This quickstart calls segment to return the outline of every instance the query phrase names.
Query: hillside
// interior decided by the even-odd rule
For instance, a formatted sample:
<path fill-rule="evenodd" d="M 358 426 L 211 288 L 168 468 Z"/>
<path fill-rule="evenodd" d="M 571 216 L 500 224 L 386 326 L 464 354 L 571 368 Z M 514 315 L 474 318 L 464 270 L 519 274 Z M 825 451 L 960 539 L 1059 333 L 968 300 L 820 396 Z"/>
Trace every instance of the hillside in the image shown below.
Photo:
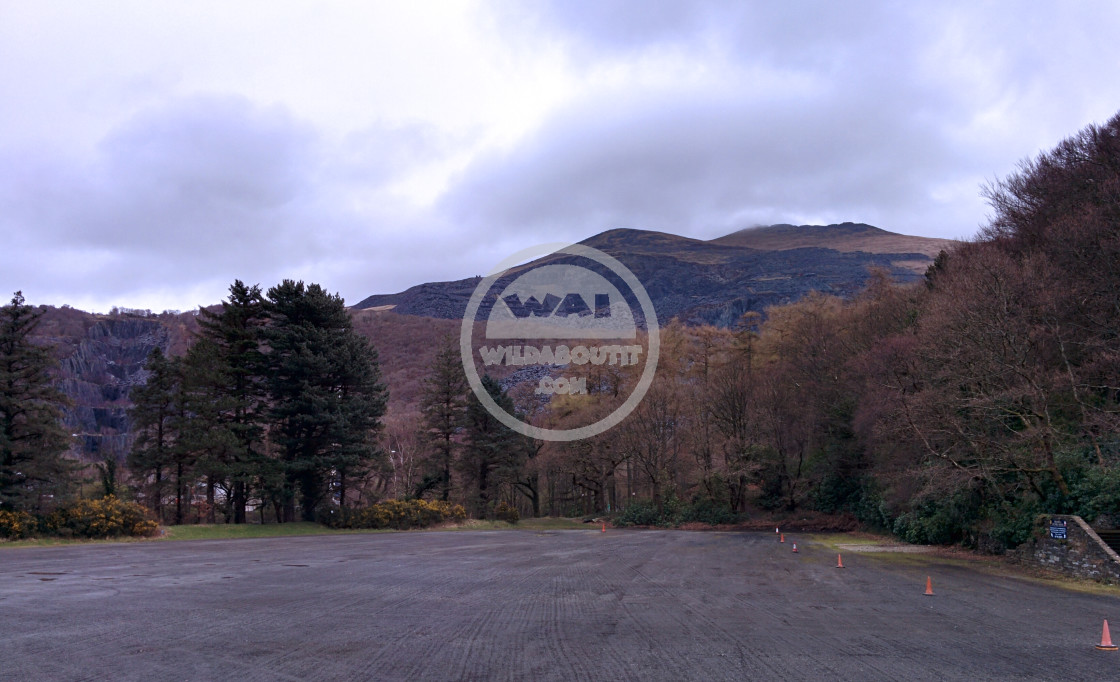
<path fill-rule="evenodd" d="M 826 248 L 845 253 L 859 251 L 884 254 L 920 253 L 934 259 L 939 251 L 953 244 L 952 240 L 904 235 L 890 232 L 866 224 L 845 222 L 841 224 L 825 226 L 809 225 L 796 226 L 784 224 L 744 229 L 713 240 L 709 243 L 733 247 L 743 247 L 764 250 L 786 250 L 810 247 Z"/>
<path fill-rule="evenodd" d="M 617 257 L 633 271 L 646 288 L 663 324 L 676 317 L 689 324 L 731 325 L 745 312 L 796 301 L 812 289 L 844 296 L 860 290 L 871 266 L 888 269 L 900 282 L 917 279 L 941 247 L 952 242 L 896 234 L 867 225 L 846 223 L 832 226 L 774 226 L 743 230 L 708 242 L 660 232 L 618 229 L 602 233 L 581 242 Z M 66 426 L 76 437 L 76 449 L 87 459 L 111 453 L 121 457 L 128 451 L 130 389 L 147 379 L 142 367 L 149 352 L 156 346 L 173 355 L 184 353 L 197 323 L 193 313 L 157 315 L 96 315 L 68 308 L 42 307 L 44 316 L 36 337 L 55 347 L 60 363 L 59 385 L 74 403 L 65 413 Z M 371 296 L 352 307 L 356 329 L 372 341 L 379 352 L 383 375 L 391 394 L 390 411 L 397 414 L 416 410 L 422 377 L 435 352 L 433 343 L 444 336 L 458 334 L 458 324 L 479 278 L 455 281 L 424 283 L 397 294 Z M 551 255 L 541 261 L 564 262 L 571 257 Z"/>
<path fill-rule="evenodd" d="M 900 283 L 919 279 L 936 254 L 952 241 L 900 235 L 867 225 L 846 223 L 839 225 L 798 227 L 782 225 L 742 230 L 708 242 L 659 232 L 624 229 L 610 230 L 580 242 L 612 255 L 632 270 L 648 291 L 662 324 L 676 317 L 688 324 L 731 325 L 746 311 L 764 312 L 767 307 L 789 303 L 814 290 L 846 297 L 861 289 L 872 267 L 887 269 Z M 391 306 L 399 313 L 448 319 L 461 319 L 478 278 L 421 284 L 399 293 L 370 296 L 353 307 L 363 309 Z M 564 257 L 548 256 L 529 265 L 547 261 L 564 262 Z"/>

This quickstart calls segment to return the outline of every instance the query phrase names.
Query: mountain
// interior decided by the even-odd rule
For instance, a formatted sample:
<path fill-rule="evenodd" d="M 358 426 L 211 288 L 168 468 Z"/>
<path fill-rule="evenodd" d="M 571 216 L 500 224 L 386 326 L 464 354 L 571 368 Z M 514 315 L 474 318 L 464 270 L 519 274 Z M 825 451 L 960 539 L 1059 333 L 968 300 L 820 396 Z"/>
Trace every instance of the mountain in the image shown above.
<path fill-rule="evenodd" d="M 643 283 L 663 324 L 676 316 L 688 324 L 707 323 L 730 325 L 746 310 L 762 311 L 768 306 L 794 301 L 813 289 L 845 296 L 860 290 L 871 266 L 886 268 L 901 282 L 919 278 L 938 251 L 952 242 L 896 234 L 867 225 L 846 223 L 827 226 L 798 226 L 780 225 L 742 230 L 708 242 L 659 232 L 620 229 L 601 233 L 581 242 L 620 259 Z M 52 346 L 60 362 L 58 385 L 73 403 L 64 414 L 67 427 L 75 437 L 75 452 L 87 460 L 113 454 L 121 459 L 131 446 L 128 413 L 131 389 L 147 380 L 143 367 L 149 352 L 157 346 L 170 355 L 183 354 L 198 323 L 194 313 L 152 315 L 144 311 L 122 310 L 109 315 L 92 314 L 66 307 L 39 306 L 44 314 L 36 335 L 38 342 Z M 351 308 L 356 330 L 370 338 L 379 351 L 383 376 L 390 387 L 391 413 L 416 410 L 421 380 L 435 350 L 430 341 L 458 334 L 458 323 L 480 278 L 469 279 L 421 284 L 396 294 L 371 296 Z M 561 263 L 573 257 L 554 254 L 516 269 L 506 276 L 507 281 L 543 261 Z"/>
<path fill-rule="evenodd" d="M 709 241 L 658 232 L 624 229 L 609 230 L 581 242 L 617 258 L 635 274 L 649 294 L 661 324 L 677 317 L 687 324 L 731 325 L 746 311 L 764 312 L 766 307 L 791 303 L 813 290 L 843 296 L 853 295 L 865 284 L 871 266 L 886 269 L 900 283 L 919 279 L 938 252 L 953 243 L 949 240 L 900 235 L 865 224 L 846 223 L 824 226 L 778 225 L 746 229 Z M 391 309 L 398 313 L 448 319 L 461 319 L 477 282 L 479 278 L 421 284 L 399 293 L 370 296 L 357 304 L 356 309 Z M 512 279 L 519 270 L 548 262 L 565 262 L 571 258 L 552 254 L 513 271 L 505 277 Z"/>

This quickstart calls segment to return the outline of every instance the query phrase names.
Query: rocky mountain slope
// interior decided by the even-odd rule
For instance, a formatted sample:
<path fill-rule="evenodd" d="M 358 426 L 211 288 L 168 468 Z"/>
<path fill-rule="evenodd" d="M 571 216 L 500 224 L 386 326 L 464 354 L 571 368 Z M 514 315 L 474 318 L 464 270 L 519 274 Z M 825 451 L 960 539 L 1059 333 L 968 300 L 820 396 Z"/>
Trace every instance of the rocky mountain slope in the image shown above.
<path fill-rule="evenodd" d="M 64 411 L 64 424 L 72 435 L 74 451 L 86 459 L 97 459 L 107 455 L 123 458 L 130 446 L 128 410 L 131 406 L 130 389 L 146 381 L 147 375 L 143 368 L 149 353 L 157 346 L 168 353 L 185 350 L 189 328 L 194 325 L 190 314 L 145 316 L 127 314 L 95 315 L 67 307 L 59 308 L 40 306 L 43 316 L 35 335 L 37 342 L 52 346 L 59 361 L 57 384 L 72 402 Z"/>
<path fill-rule="evenodd" d="M 813 290 L 843 296 L 851 295 L 864 285 L 871 267 L 885 268 L 901 283 L 919 278 L 939 251 L 953 242 L 946 240 L 901 235 L 863 224 L 845 223 L 826 226 L 800 226 L 780 225 L 747 229 L 708 242 L 664 233 L 623 229 L 608 231 L 580 242 L 616 257 L 636 275 L 649 293 L 661 324 L 676 317 L 688 324 L 731 325 L 746 311 L 764 312 L 766 307 L 793 302 Z M 479 279 L 472 279 L 422 284 L 399 293 L 370 296 L 353 307 L 360 309 L 392 307 L 398 313 L 459 320 Z M 532 265 L 545 261 L 565 262 L 564 257 L 548 256 Z"/>

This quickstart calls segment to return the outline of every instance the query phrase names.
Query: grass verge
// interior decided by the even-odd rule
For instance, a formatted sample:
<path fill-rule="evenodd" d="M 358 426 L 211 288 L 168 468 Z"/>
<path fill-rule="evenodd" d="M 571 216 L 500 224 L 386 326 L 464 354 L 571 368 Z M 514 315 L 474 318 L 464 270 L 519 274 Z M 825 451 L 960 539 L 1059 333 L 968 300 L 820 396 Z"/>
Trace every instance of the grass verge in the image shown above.
<path fill-rule="evenodd" d="M 342 533 L 347 531 L 331 529 L 316 523 L 308 522 L 294 522 L 281 524 L 209 524 L 170 526 L 164 528 L 164 534 L 155 539 L 172 541 L 189 540 L 208 540 L 298 536 Z"/>
<path fill-rule="evenodd" d="M 1016 579 L 1087 594 L 1115 596 L 1120 592 L 1120 586 L 1100 583 L 1089 579 L 1080 578 L 1011 560 L 1008 556 L 987 555 L 955 546 L 935 546 L 930 552 L 912 553 L 888 551 L 859 551 L 858 556 L 905 569 L 926 569 L 931 566 L 940 565 L 981 572 L 993 576 Z M 903 545 L 895 538 L 864 533 L 847 534 L 815 534 L 808 536 L 813 540 L 835 551 L 839 545 Z"/>
<path fill-rule="evenodd" d="M 61 546 L 96 543 L 210 540 L 283 537 L 317 535 L 400 532 L 404 531 L 361 529 L 332 529 L 310 521 L 280 524 L 212 524 L 169 526 L 162 527 L 160 536 L 149 538 L 136 538 L 128 537 L 99 540 L 83 539 L 41 538 L 11 541 L 0 541 L 0 548 Z M 545 517 L 525 519 L 514 525 L 502 521 L 468 520 L 462 523 L 444 525 L 422 530 L 429 532 L 471 530 L 572 530 L 589 529 L 592 525 L 583 523 L 578 519 L 556 518 Z"/>
<path fill-rule="evenodd" d="M 536 518 L 523 519 L 515 524 L 499 521 L 469 519 L 461 523 L 434 528 L 431 530 L 530 530 L 534 531 L 557 530 L 587 530 L 598 529 L 594 524 L 583 523 L 580 519 L 542 517 Z"/>

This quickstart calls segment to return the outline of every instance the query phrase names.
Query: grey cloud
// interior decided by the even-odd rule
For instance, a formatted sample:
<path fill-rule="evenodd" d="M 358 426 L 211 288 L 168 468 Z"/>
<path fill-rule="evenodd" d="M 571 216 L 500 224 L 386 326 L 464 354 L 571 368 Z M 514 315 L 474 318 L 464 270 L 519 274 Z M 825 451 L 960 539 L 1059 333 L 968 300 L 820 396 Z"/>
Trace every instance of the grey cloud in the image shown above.
<path fill-rule="evenodd" d="M 19 229 L 46 229 L 65 243 L 129 249 L 135 248 L 137 235 L 158 235 L 160 239 L 146 240 L 148 248 L 176 250 L 189 240 L 210 237 L 260 237 L 258 224 L 238 220 L 296 202 L 311 165 L 310 135 L 281 112 L 259 112 L 240 99 L 203 98 L 175 102 L 157 110 L 145 111 L 122 124 L 100 143 L 92 159 L 38 155 L 36 172 L 28 172 L 19 159 L 9 159 L 7 175 L 22 188 L 9 215 Z"/>
<path fill-rule="evenodd" d="M 141 291 L 170 293 L 182 308 L 217 301 L 234 277 L 269 285 L 285 277 L 306 277 L 333 287 L 334 262 L 362 253 L 375 258 L 387 225 L 399 224 L 392 215 L 353 211 L 348 204 L 354 192 L 375 196 L 385 181 L 430 154 L 425 132 L 399 128 L 380 132 L 373 128 L 333 146 L 281 108 L 256 107 L 243 98 L 205 96 L 177 100 L 132 116 L 104 138 L 88 158 L 36 150 L 0 154 L 0 230 L 23 243 L 26 250 L 0 253 L 0 277 L 5 287 L 29 289 L 28 281 L 47 283 L 38 300 L 72 301 L 80 291 L 96 288 L 108 299 Z M 197 290 L 208 298 L 183 305 L 181 300 L 186 290 Z M 365 296 L 364 288 L 348 294 Z"/>
<path fill-rule="evenodd" d="M 443 130 L 428 124 L 375 121 L 358 130 L 316 130 L 281 106 L 263 106 L 243 96 L 195 96 L 161 101 L 170 86 L 153 87 L 141 97 L 110 95 L 101 103 L 121 117 L 109 133 L 92 118 L 50 147 L 25 133 L 27 116 L 6 115 L 11 131 L 0 138 L 0 296 L 22 287 L 33 302 L 106 301 L 142 308 L 148 299 L 183 308 L 220 299 L 234 276 L 268 286 L 287 276 L 315 280 L 353 300 L 425 281 L 478 275 L 507 253 L 543 241 L 577 240 L 611 227 L 659 229 L 705 238 L 757 223 L 860 220 L 903 232 L 952 237 L 972 235 L 985 213 L 978 184 L 1011 171 L 1016 161 L 1052 145 L 1091 121 L 1104 121 L 1120 106 L 1120 87 L 1114 76 L 1120 60 L 1120 5 L 1110 2 L 1035 4 L 1026 12 L 1016 3 L 748 2 L 661 0 L 550 1 L 489 5 L 495 52 L 512 62 L 543 47 L 548 61 L 559 54 L 571 94 L 522 139 L 499 151 L 483 148 L 492 130 Z M 481 149 L 430 210 L 391 191 L 413 172 L 459 162 Z M 129 113 L 138 101 L 163 105 Z M 48 76 L 21 81 L 49 88 Z"/>
<path fill-rule="evenodd" d="M 599 50 L 626 51 L 645 48 L 652 45 L 679 41 L 684 36 L 690 36 L 708 29 L 724 3 L 706 0 L 699 2 L 678 2 L 671 0 L 653 0 L 646 2 L 636 2 L 625 0 L 605 0 L 584 3 L 559 0 L 532 3 L 500 2 L 494 9 L 500 20 L 519 32 L 527 25 L 539 31 L 559 33 Z"/>
<path fill-rule="evenodd" d="M 677 60 L 683 73 L 656 85 L 622 84 L 582 93 L 510 152 L 478 160 L 441 206 L 455 221 L 507 231 L 546 229 L 576 236 L 614 227 L 649 228 L 707 237 L 758 222 L 860 220 L 903 232 L 950 237 L 972 236 L 987 211 L 978 193 L 981 181 L 1012 171 L 1015 161 L 1051 145 L 1093 119 L 1110 115 L 1117 104 L 1084 80 L 1107 79 L 1120 57 L 1120 43 L 1086 42 L 1086 18 L 1116 25 L 1120 10 L 1102 4 L 1070 10 L 1052 5 L 1025 13 L 1012 4 L 895 5 L 875 2 L 760 3 L 619 1 L 575 3 L 556 1 L 506 8 L 507 29 L 522 29 L 528 22 L 544 41 L 561 41 L 574 66 L 593 79 L 605 63 L 632 66 L 647 58 Z M 1120 96 L 1110 80 L 1104 91 Z M 1045 46 L 1065 45 L 1060 55 Z M 690 80 L 688 65 L 702 75 Z"/>
<path fill-rule="evenodd" d="M 296 199 L 310 160 L 311 132 L 300 126 L 282 109 L 257 109 L 241 98 L 197 98 L 174 103 L 170 106 L 140 114 L 105 139 L 101 145 L 105 175 L 117 181 L 122 192 L 154 196 L 159 199 L 198 207 L 202 210 L 258 210 L 279 206 Z"/>
<path fill-rule="evenodd" d="M 839 219 L 885 220 L 893 208 L 923 204 L 927 185 L 954 161 L 953 152 L 937 134 L 887 101 L 868 108 L 844 93 L 804 100 L 767 101 L 754 98 L 749 92 L 731 90 L 721 93 L 672 90 L 636 96 L 590 97 L 556 114 L 528 140 L 509 154 L 491 157 L 466 170 L 461 184 L 445 198 L 443 209 L 461 223 L 514 230 L 566 230 L 585 235 L 614 227 L 633 227 L 696 234 L 741 227 L 745 216 L 835 215 Z"/>
<path fill-rule="evenodd" d="M 722 0 L 604 0 L 588 3 L 549 0 L 528 4 L 504 3 L 496 10 L 500 23 L 517 32 L 528 25 L 541 32 L 570 42 L 576 61 L 606 56 L 626 57 L 642 51 L 672 49 L 699 52 L 729 53 L 781 67 L 820 67 L 843 62 L 857 52 L 850 49 L 867 41 L 870 36 L 877 36 L 889 50 L 892 35 L 906 41 L 916 27 L 910 11 L 879 2 L 857 1 L 838 3 L 825 0 L 809 2 L 726 2 Z"/>
<path fill-rule="evenodd" d="M 332 156 L 332 163 L 326 170 L 332 178 L 345 183 L 356 183 L 371 187 L 378 186 L 419 165 L 438 160 L 454 148 L 454 141 L 430 124 L 418 122 L 407 124 L 389 124 L 380 122 L 372 126 L 347 134 L 342 141 L 341 145 Z"/>

